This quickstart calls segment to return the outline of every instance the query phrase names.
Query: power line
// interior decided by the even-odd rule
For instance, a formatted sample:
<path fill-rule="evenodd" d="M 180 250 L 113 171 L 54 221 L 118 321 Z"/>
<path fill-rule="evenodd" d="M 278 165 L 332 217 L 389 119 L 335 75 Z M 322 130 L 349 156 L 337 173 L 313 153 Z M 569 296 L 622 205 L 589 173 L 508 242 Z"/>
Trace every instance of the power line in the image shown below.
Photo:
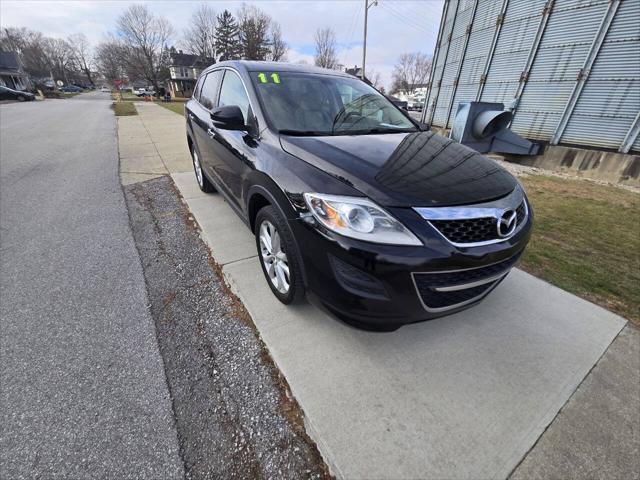
<path fill-rule="evenodd" d="M 400 13 L 420 23 L 429 26 L 432 31 L 439 23 L 439 21 L 442 11 L 442 6 L 440 5 L 436 8 L 434 8 L 435 2 L 425 1 L 420 2 L 419 8 L 412 8 L 403 1 L 396 1 L 393 1 L 394 10 L 395 9 Z M 432 22 L 435 16 L 436 22 Z M 406 10 L 407 7 L 409 11 Z"/>
<path fill-rule="evenodd" d="M 380 5 L 389 13 L 402 23 L 428 34 L 433 34 L 433 29 L 428 29 L 417 21 L 411 18 L 406 16 L 402 13 L 396 10 L 387 2 L 380 1 Z"/>
<path fill-rule="evenodd" d="M 379 3 L 383 8 L 388 13 L 405 26 L 411 27 L 424 33 L 430 33 L 421 26 L 401 16 L 391 9 L 385 4 Z"/>
<path fill-rule="evenodd" d="M 355 33 L 356 26 L 357 26 L 360 15 L 360 11 L 362 7 L 362 3 L 358 2 L 357 5 L 354 16 L 353 15 L 352 20 L 350 23 L 348 39 L 347 46 L 350 46 L 352 40 Z"/>

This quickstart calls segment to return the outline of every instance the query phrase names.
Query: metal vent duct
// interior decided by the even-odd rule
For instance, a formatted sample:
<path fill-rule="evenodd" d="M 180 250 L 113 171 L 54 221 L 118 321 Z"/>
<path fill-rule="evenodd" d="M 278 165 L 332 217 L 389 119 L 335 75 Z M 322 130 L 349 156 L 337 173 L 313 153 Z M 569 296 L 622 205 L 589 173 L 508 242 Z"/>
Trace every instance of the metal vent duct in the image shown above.
<path fill-rule="evenodd" d="M 500 103 L 474 102 L 460 102 L 451 131 L 450 137 L 454 140 L 471 148 L 481 153 L 493 152 L 520 155 L 537 155 L 540 149 L 539 145 L 533 143 L 521 137 L 508 128 L 512 120 L 512 113 L 504 110 L 504 106 Z"/>

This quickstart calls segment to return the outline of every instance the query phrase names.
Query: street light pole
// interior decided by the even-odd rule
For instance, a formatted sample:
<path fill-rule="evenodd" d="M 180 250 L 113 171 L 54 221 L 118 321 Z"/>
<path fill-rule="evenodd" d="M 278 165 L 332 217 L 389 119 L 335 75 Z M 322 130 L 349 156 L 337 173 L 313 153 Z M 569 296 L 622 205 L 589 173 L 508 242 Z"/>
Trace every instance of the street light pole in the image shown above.
<path fill-rule="evenodd" d="M 367 32 L 368 9 L 373 6 L 377 6 L 379 0 L 364 0 L 365 4 L 364 15 L 364 29 L 363 52 L 363 57 L 361 73 L 361 77 L 364 82 L 365 76 L 366 52 Z"/>

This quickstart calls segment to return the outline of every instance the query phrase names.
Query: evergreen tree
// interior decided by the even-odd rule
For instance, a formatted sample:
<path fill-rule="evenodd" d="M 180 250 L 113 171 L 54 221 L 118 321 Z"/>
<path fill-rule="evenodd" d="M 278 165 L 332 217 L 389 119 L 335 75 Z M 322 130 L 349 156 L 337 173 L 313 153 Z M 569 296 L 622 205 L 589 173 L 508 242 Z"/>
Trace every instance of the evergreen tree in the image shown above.
<path fill-rule="evenodd" d="M 239 36 L 239 28 L 235 19 L 231 13 L 225 9 L 224 12 L 217 17 L 217 24 L 215 32 L 215 48 L 219 61 L 239 59 L 241 55 L 241 48 Z"/>
<path fill-rule="evenodd" d="M 239 35 L 243 58 L 249 60 L 266 60 L 271 53 L 271 41 L 269 37 L 269 31 L 272 21 L 269 15 L 253 5 L 249 6 L 243 5 L 238 14 L 239 22 Z"/>

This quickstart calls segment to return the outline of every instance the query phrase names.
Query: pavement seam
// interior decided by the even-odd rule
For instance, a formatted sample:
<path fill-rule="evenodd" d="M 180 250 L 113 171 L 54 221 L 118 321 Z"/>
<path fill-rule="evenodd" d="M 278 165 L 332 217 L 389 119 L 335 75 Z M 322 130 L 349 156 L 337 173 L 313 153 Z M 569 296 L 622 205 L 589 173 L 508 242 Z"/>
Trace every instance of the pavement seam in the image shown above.
<path fill-rule="evenodd" d="M 243 262 L 247 260 L 256 258 L 258 257 L 257 253 L 256 255 L 254 255 L 239 259 L 230 261 L 225 263 L 220 263 L 220 266 L 224 268 L 226 266 L 232 265 L 236 263 Z"/>
<path fill-rule="evenodd" d="M 506 477 L 509 480 L 524 461 L 539 443 L 543 437 L 565 409 L 565 408 L 583 384 L 590 376 L 595 368 L 599 365 L 602 359 L 607 353 L 615 341 L 626 328 L 634 328 L 629 326 L 629 321 L 623 325 L 600 355 L 597 360 L 570 394 L 567 399 L 550 422 L 546 426 L 536 440 L 512 469 Z"/>

